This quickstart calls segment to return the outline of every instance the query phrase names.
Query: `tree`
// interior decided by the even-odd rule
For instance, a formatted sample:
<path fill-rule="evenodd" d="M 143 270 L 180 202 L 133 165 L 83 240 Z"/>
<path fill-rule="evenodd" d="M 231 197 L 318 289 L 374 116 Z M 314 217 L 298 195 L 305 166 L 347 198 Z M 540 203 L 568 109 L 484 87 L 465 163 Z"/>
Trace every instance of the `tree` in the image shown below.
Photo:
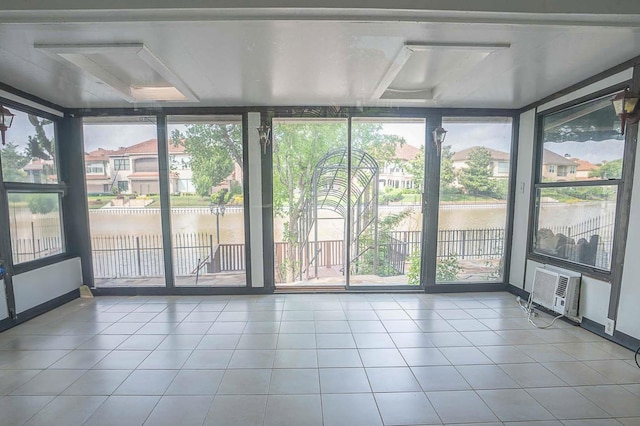
<path fill-rule="evenodd" d="M 459 171 L 459 182 L 465 189 L 468 194 L 476 196 L 490 196 L 494 194 L 496 189 L 495 181 L 492 179 L 493 169 L 493 164 L 491 151 L 484 147 L 474 147 L 468 154 L 467 166 Z"/>
<path fill-rule="evenodd" d="M 18 147 L 16 144 L 9 142 L 0 150 L 1 154 L 3 177 L 6 182 L 21 182 L 25 181 L 27 174 L 22 169 L 28 164 L 29 160 L 28 156 L 24 155 L 18 151 Z"/>
<path fill-rule="evenodd" d="M 45 130 L 45 126 L 52 124 L 52 121 L 45 119 L 40 119 L 39 117 L 30 114 L 28 117 L 30 123 L 34 126 L 36 133 L 34 136 L 28 136 L 28 144 L 26 150 L 28 157 L 35 159 L 50 160 L 55 161 L 55 147 L 54 140 L 47 137 Z"/>
<path fill-rule="evenodd" d="M 613 179 L 620 178 L 622 175 L 623 159 L 618 159 L 606 163 L 602 165 L 597 169 L 590 172 L 588 177 L 597 177 L 603 179 Z"/>
<path fill-rule="evenodd" d="M 175 129 L 171 134 L 171 143 L 175 146 L 184 145 L 185 151 L 191 158 L 190 167 L 193 174 L 193 182 L 197 193 L 201 196 L 206 196 L 210 194 L 211 188 L 221 183 L 233 172 L 234 162 L 243 168 L 243 157 L 241 127 L 235 124 L 195 124 L 186 126 L 185 134 Z"/>
<path fill-rule="evenodd" d="M 456 178 L 455 170 L 453 164 L 453 155 L 455 154 L 452 150 L 450 145 L 446 145 L 442 147 L 440 160 L 441 164 L 440 169 L 440 191 L 450 193 L 454 191 L 453 184 Z"/>
<path fill-rule="evenodd" d="M 44 215 L 53 211 L 57 209 L 57 195 L 53 194 L 37 194 L 29 196 L 28 202 L 28 206 L 32 214 L 40 214 Z"/>

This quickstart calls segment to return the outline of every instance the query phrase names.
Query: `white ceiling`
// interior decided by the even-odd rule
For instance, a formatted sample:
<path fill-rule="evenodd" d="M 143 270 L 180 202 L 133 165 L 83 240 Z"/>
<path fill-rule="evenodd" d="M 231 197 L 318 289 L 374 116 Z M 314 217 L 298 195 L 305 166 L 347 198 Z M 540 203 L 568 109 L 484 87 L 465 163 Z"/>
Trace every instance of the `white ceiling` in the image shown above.
<path fill-rule="evenodd" d="M 640 29 L 635 27 L 549 25 L 448 22 L 372 22 L 368 21 L 268 20 L 250 20 L 175 22 L 44 23 L 0 24 L 0 81 L 65 107 L 83 108 L 149 106 L 143 103 L 131 104 L 116 91 L 96 78 L 71 64 L 58 61 L 33 46 L 39 44 L 143 43 L 195 94 L 200 101 L 171 103 L 182 106 L 262 106 L 266 105 L 417 106 L 519 108 L 640 54 Z M 425 71 L 438 76 L 438 93 L 434 99 L 421 101 L 373 100 L 371 96 L 406 43 L 510 44 L 509 48 L 498 50 L 467 67 L 451 67 L 448 61 L 425 64 Z"/>

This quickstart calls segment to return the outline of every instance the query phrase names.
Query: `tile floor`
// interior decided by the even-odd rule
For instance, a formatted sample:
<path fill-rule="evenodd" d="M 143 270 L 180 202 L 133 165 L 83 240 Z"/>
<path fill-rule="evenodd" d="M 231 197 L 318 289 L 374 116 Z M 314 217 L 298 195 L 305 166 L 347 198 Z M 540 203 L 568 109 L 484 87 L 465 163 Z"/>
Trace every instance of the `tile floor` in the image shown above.
<path fill-rule="evenodd" d="M 357 294 L 173 297 L 105 297 L 75 301 L 0 335 L 0 425 L 242 425 L 420 425 L 443 424 L 640 425 L 640 370 L 634 364 L 632 352 L 572 325 L 560 321 L 553 329 L 539 330 L 530 327 L 512 295 L 504 292 L 446 295 L 402 294 Z"/>

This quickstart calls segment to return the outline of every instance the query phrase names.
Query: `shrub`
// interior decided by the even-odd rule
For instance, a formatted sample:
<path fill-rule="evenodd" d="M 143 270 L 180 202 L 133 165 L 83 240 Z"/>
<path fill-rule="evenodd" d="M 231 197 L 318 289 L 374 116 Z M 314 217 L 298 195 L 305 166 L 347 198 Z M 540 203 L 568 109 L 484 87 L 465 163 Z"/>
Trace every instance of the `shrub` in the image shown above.
<path fill-rule="evenodd" d="M 32 214 L 46 214 L 51 212 L 57 209 L 57 205 L 56 201 L 57 195 L 53 194 L 37 194 L 29 197 L 28 204 L 30 210 Z"/>

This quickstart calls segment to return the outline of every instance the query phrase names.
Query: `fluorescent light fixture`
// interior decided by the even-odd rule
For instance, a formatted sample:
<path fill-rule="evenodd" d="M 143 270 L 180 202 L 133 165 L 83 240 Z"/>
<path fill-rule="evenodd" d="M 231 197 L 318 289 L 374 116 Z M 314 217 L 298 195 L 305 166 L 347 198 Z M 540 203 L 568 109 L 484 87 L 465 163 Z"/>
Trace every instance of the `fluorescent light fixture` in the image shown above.
<path fill-rule="evenodd" d="M 184 101 L 188 100 L 187 97 L 174 87 L 171 86 L 167 87 L 135 87 L 131 88 L 131 93 L 134 98 L 139 101 Z"/>
<path fill-rule="evenodd" d="M 48 54 L 56 60 L 73 64 L 119 92 L 121 96 L 129 102 L 152 101 L 199 101 L 195 93 L 148 48 L 142 43 L 121 43 L 117 44 L 34 44 L 35 48 Z"/>
<path fill-rule="evenodd" d="M 473 43 L 406 43 L 402 48 L 380 81 L 372 96 L 373 101 L 381 100 L 426 101 L 434 99 L 437 87 L 460 72 L 469 70 L 492 52 L 510 47 L 510 44 L 502 43 L 477 44 Z M 416 87 L 417 80 L 420 86 Z"/>

